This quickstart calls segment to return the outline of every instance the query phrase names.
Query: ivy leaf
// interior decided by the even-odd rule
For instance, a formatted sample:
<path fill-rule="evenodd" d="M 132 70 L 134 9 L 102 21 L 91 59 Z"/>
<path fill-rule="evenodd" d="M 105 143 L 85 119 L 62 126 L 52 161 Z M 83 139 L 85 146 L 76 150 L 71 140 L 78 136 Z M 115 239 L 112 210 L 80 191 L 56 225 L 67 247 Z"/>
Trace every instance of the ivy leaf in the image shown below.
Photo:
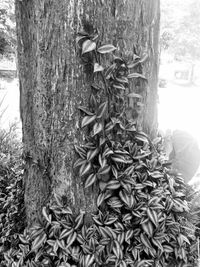
<path fill-rule="evenodd" d="M 75 241 L 77 237 L 77 233 L 75 231 L 73 232 L 68 236 L 66 244 L 68 246 L 66 248 L 70 247 L 74 241 Z"/>
<path fill-rule="evenodd" d="M 105 114 L 107 110 L 108 102 L 106 101 L 107 102 L 103 102 L 99 107 L 97 111 L 97 114 L 96 115 L 98 119 L 103 117 Z"/>
<path fill-rule="evenodd" d="M 89 99 L 89 103 L 92 108 L 95 109 L 96 109 L 97 105 L 97 103 L 96 98 L 94 94 L 91 94 Z"/>
<path fill-rule="evenodd" d="M 118 177 L 118 173 L 117 169 L 113 166 L 112 167 L 112 172 L 115 178 L 117 179 Z"/>
<path fill-rule="evenodd" d="M 129 82 L 127 78 L 125 77 L 119 77 L 121 78 L 117 77 L 116 80 L 117 81 L 120 83 L 124 83 L 128 84 Z"/>
<path fill-rule="evenodd" d="M 106 79 L 109 79 L 111 76 L 113 72 L 116 67 L 116 63 L 113 64 L 106 69 L 105 74 Z"/>
<path fill-rule="evenodd" d="M 125 158 L 121 155 L 115 155 L 111 157 L 112 160 L 118 163 L 125 163 L 126 165 L 126 161 Z"/>
<path fill-rule="evenodd" d="M 160 241 L 157 239 L 152 238 L 152 243 L 156 246 L 162 251 L 163 251 L 163 247 Z M 170 252 L 172 252 L 171 250 Z"/>
<path fill-rule="evenodd" d="M 47 212 L 47 208 L 45 207 L 43 207 L 42 212 L 43 215 L 48 222 L 51 223 L 51 214 L 50 216 Z"/>
<path fill-rule="evenodd" d="M 75 145 L 74 146 L 75 150 L 78 155 L 83 159 L 87 158 L 86 157 L 86 150 L 82 147 Z"/>
<path fill-rule="evenodd" d="M 84 262 L 85 264 L 85 266 L 91 266 L 95 259 L 94 255 L 89 255 L 85 256 Z"/>
<path fill-rule="evenodd" d="M 163 245 L 163 247 L 164 251 L 168 253 L 172 253 L 174 250 L 175 249 L 168 245 Z"/>
<path fill-rule="evenodd" d="M 24 236 L 21 234 L 18 235 L 20 240 L 23 244 L 29 244 L 29 240 Z"/>
<path fill-rule="evenodd" d="M 108 205 L 114 209 L 117 209 L 122 207 L 123 205 L 123 204 L 120 199 L 116 197 L 111 197 L 113 198 L 110 198 L 107 202 Z"/>
<path fill-rule="evenodd" d="M 108 181 L 106 188 L 108 189 L 115 190 L 119 188 L 120 188 L 121 185 L 119 181 L 117 180 L 113 180 L 109 182 Z"/>
<path fill-rule="evenodd" d="M 88 39 L 87 40 L 83 42 L 82 47 L 82 54 L 92 51 L 96 49 L 96 43 Z"/>
<path fill-rule="evenodd" d="M 101 221 L 98 219 L 100 219 L 99 216 L 97 216 L 93 215 L 92 218 L 95 223 L 95 224 L 103 226 L 101 225 L 103 225 Z M 100 195 L 101 195 L 101 194 L 100 193 Z M 98 205 L 97 204 L 97 206 L 98 206 Z"/>
<path fill-rule="evenodd" d="M 133 92 L 129 94 L 128 93 L 127 97 L 132 98 L 140 98 L 141 100 L 142 96 L 141 95 Z"/>
<path fill-rule="evenodd" d="M 110 215 L 110 217 L 109 215 L 106 221 L 106 222 L 103 223 L 106 225 L 110 225 L 116 222 L 118 219 L 117 217 Z"/>
<path fill-rule="evenodd" d="M 162 172 L 158 171 L 153 171 L 155 172 L 148 172 L 148 174 L 152 177 L 156 179 L 159 179 L 163 177 L 164 176 Z"/>
<path fill-rule="evenodd" d="M 115 126 L 115 123 L 111 122 L 109 122 L 106 124 L 105 131 L 107 132 L 111 131 Z"/>
<path fill-rule="evenodd" d="M 88 110 L 83 106 L 80 106 L 77 108 L 86 114 L 90 116 L 94 115 L 94 113 L 93 113 Z"/>
<path fill-rule="evenodd" d="M 114 229 L 109 228 L 111 227 L 106 226 L 102 227 L 100 225 L 99 229 L 103 237 L 104 235 L 105 238 L 110 237 L 112 239 L 116 239 L 116 236 L 117 238 L 115 231 L 114 233 Z"/>
<path fill-rule="evenodd" d="M 56 241 L 58 245 L 61 249 L 65 250 L 65 244 L 64 240 L 59 240 L 57 239 Z"/>
<path fill-rule="evenodd" d="M 147 214 L 149 218 L 153 223 L 157 228 L 158 223 L 158 219 L 157 214 L 153 209 L 147 208 Z"/>
<path fill-rule="evenodd" d="M 76 168 L 86 163 L 86 160 L 81 158 L 80 158 L 76 160 L 73 166 L 75 168 Z"/>
<path fill-rule="evenodd" d="M 89 187 L 90 186 L 93 184 L 95 183 L 93 182 L 95 182 L 97 177 L 96 174 L 90 174 L 88 178 L 86 179 L 85 184 L 85 188 Z"/>
<path fill-rule="evenodd" d="M 189 209 L 187 204 L 188 203 L 178 198 L 177 198 L 173 200 L 174 202 L 174 207 L 173 207 L 175 210 L 181 212 L 186 211 L 190 210 Z"/>
<path fill-rule="evenodd" d="M 99 182 L 99 187 L 101 191 L 104 191 L 105 187 L 106 189 L 107 183 L 103 181 L 102 181 Z"/>
<path fill-rule="evenodd" d="M 44 242 L 46 241 L 47 237 L 46 238 L 46 233 L 43 232 L 42 235 L 38 235 L 34 241 L 33 240 L 32 247 L 32 251 L 36 250 L 40 247 L 41 247 Z"/>
<path fill-rule="evenodd" d="M 70 235 L 74 230 L 73 228 L 69 229 L 64 229 L 61 233 L 59 237 L 59 239 L 63 239 Z"/>
<path fill-rule="evenodd" d="M 83 211 L 81 211 L 79 215 L 76 217 L 75 221 L 76 225 L 74 229 L 77 229 L 83 224 L 85 212 Z"/>
<path fill-rule="evenodd" d="M 123 254 L 122 249 L 120 245 L 117 241 L 114 241 L 113 252 L 118 259 L 123 258 Z"/>
<path fill-rule="evenodd" d="M 143 260 L 139 261 L 139 263 L 137 265 L 137 267 L 149 266 L 153 266 L 153 262 L 155 261 L 152 260 Z M 152 250 L 148 250 L 151 251 L 152 251 L 153 248 L 150 249 Z M 147 251 L 146 251 L 144 252 L 147 253 L 149 252 Z M 155 257 L 155 256 L 156 255 L 152 256 Z"/>
<path fill-rule="evenodd" d="M 130 75 L 129 73 L 127 77 L 128 79 L 135 78 L 141 78 L 145 80 L 147 80 L 147 78 L 143 75 L 139 73 L 130 73 Z"/>
<path fill-rule="evenodd" d="M 97 84 L 93 83 L 91 86 L 92 89 L 96 91 L 99 91 L 103 89 Z"/>
<path fill-rule="evenodd" d="M 108 173 L 110 171 L 111 167 L 109 165 L 105 165 L 104 167 L 99 169 L 98 174 L 100 175 L 104 175 Z"/>
<path fill-rule="evenodd" d="M 96 122 L 93 127 L 93 136 L 97 135 L 99 133 L 103 130 L 103 126 L 102 123 Z"/>
<path fill-rule="evenodd" d="M 89 150 L 87 154 L 87 161 L 91 161 L 98 153 L 99 152 L 99 148 L 97 148 L 93 150 Z"/>
<path fill-rule="evenodd" d="M 102 169 L 105 165 L 106 165 L 107 161 L 103 155 L 99 154 L 98 161 L 99 159 L 99 163 Z"/>
<path fill-rule="evenodd" d="M 147 54 L 145 55 L 144 56 L 144 57 L 136 62 L 132 63 L 127 66 L 129 69 L 132 68 L 136 67 L 136 66 L 145 62 L 148 58 L 148 54 Z M 140 58 L 139 56 L 138 59 Z"/>
<path fill-rule="evenodd" d="M 190 241 L 188 239 L 185 235 L 181 234 L 179 234 L 179 236 L 177 238 L 178 241 L 180 246 L 182 246 L 183 242 L 185 242 L 189 245 L 191 245 Z"/>
<path fill-rule="evenodd" d="M 99 146 L 101 146 L 105 143 L 106 139 L 102 137 L 100 137 L 99 144 Z"/>
<path fill-rule="evenodd" d="M 107 156 L 111 155 L 115 153 L 107 146 L 106 148 L 105 146 L 103 153 L 103 157 L 109 157 Z"/>
<path fill-rule="evenodd" d="M 140 183 L 136 183 L 134 187 L 135 190 L 140 190 L 144 188 L 145 186 L 145 185 Z"/>
<path fill-rule="evenodd" d="M 126 127 L 126 131 L 133 132 L 137 131 L 136 130 L 136 127 L 133 125 L 129 125 L 129 123 Z"/>
<path fill-rule="evenodd" d="M 135 133 L 135 135 L 134 135 L 136 139 L 145 143 L 149 143 L 148 138 L 145 134 L 141 133 Z"/>
<path fill-rule="evenodd" d="M 99 207 L 101 205 L 105 198 L 105 193 L 100 193 L 97 199 L 97 207 Z"/>
<path fill-rule="evenodd" d="M 92 115 L 94 116 L 85 116 L 82 121 L 81 126 L 82 128 L 86 126 L 87 125 L 88 125 L 93 122 L 96 118 L 96 115 Z"/>
<path fill-rule="evenodd" d="M 126 232 L 125 237 L 125 241 L 130 244 L 130 240 L 133 235 L 133 231 L 134 230 L 130 229 Z M 131 217 L 130 220 L 132 217 L 131 215 Z"/>
<path fill-rule="evenodd" d="M 108 45 L 104 45 L 98 48 L 97 51 L 102 54 L 109 53 L 117 49 L 116 48 L 116 47 L 111 44 L 106 44 Z"/>
<path fill-rule="evenodd" d="M 94 64 L 94 68 L 93 72 L 99 72 L 104 70 L 104 69 L 100 64 L 96 63 Z"/>
<path fill-rule="evenodd" d="M 113 84 L 113 86 L 115 89 L 124 90 L 126 89 L 123 84 Z"/>
<path fill-rule="evenodd" d="M 87 164 L 82 165 L 79 171 L 80 176 L 82 176 L 89 172 L 91 168 L 91 166 L 92 166 L 90 162 Z"/>
<path fill-rule="evenodd" d="M 129 206 L 129 199 L 128 195 L 123 191 L 125 190 L 123 190 L 119 192 L 119 195 L 122 201 L 128 206 Z"/>
<path fill-rule="evenodd" d="M 152 247 L 150 242 L 146 235 L 141 233 L 140 235 L 140 239 L 141 241 L 144 245 L 146 247 L 150 249 L 152 248 L 150 247 Z"/>

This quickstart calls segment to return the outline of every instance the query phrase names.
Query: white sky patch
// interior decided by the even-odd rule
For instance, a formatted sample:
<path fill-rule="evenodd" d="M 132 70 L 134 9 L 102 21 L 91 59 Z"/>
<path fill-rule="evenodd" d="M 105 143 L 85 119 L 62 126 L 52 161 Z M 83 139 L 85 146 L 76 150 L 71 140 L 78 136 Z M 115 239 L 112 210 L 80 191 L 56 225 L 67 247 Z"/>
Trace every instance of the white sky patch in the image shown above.
<path fill-rule="evenodd" d="M 200 147 L 200 92 L 200 86 L 196 86 L 176 85 L 172 83 L 168 83 L 166 88 L 159 88 L 159 97 L 158 114 L 159 128 L 165 132 L 168 128 L 173 130 L 177 129 L 184 130 L 191 134 L 195 138 L 196 138 L 198 142 Z"/>

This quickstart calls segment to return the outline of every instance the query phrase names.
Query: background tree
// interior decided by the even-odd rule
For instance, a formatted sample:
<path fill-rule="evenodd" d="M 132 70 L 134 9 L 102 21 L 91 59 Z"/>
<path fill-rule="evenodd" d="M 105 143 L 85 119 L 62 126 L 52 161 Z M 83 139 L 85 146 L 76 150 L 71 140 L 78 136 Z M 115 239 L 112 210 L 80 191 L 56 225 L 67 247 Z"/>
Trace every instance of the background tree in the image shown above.
<path fill-rule="evenodd" d="M 200 5 L 199 1 L 194 0 L 190 1 L 188 0 L 183 2 L 179 0 L 173 1 L 169 0 L 167 1 L 163 1 L 161 6 L 162 10 L 161 44 L 163 48 L 168 50 L 176 58 L 187 60 L 198 60 L 200 55 L 199 54 L 200 49 L 199 45 L 200 41 L 199 39 L 200 33 L 200 24 L 198 12 Z M 174 9 L 177 12 L 173 12 Z"/>
<path fill-rule="evenodd" d="M 0 4 L 0 54 L 5 56 L 9 58 L 12 58 L 15 54 L 16 41 L 15 26 L 14 4 L 14 0 L 8 1 L 10 0 L 2 0 Z"/>
<path fill-rule="evenodd" d="M 86 134 L 81 131 L 79 122 L 80 116 L 79 105 L 87 105 L 90 94 L 91 85 L 94 81 L 94 77 L 90 73 L 87 68 L 81 66 L 79 50 L 76 43 L 76 39 L 78 31 L 85 31 L 92 35 L 98 33 L 98 41 L 102 44 L 111 43 L 126 55 L 134 57 L 139 56 L 137 65 L 134 70 L 147 76 L 148 84 L 137 79 L 132 84 L 132 91 L 142 95 L 142 103 L 130 101 L 129 106 L 130 115 L 137 121 L 137 129 L 143 127 L 146 132 L 154 136 L 157 128 L 156 106 L 157 98 L 158 44 L 159 26 L 159 0 L 117 1 L 112 0 L 100 1 L 84 0 L 67 2 L 69 1 L 44 0 L 40 1 L 16 0 L 17 41 L 18 45 L 19 78 L 20 86 L 20 101 L 23 135 L 25 166 L 25 200 L 28 225 L 39 220 L 42 206 L 48 201 L 53 191 L 64 197 L 69 205 L 76 214 L 80 209 L 87 212 L 86 221 L 90 221 L 90 213 L 96 210 L 96 200 L 97 192 L 93 189 L 85 189 L 79 177 L 73 170 L 73 163 L 75 158 L 74 145 L 82 143 Z"/>

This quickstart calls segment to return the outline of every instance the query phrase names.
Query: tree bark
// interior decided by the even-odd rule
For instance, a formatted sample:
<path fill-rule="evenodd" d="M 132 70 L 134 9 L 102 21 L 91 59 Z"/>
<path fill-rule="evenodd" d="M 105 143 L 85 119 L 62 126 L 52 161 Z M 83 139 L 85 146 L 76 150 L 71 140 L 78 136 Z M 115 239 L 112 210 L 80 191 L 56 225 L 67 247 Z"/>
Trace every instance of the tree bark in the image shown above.
<path fill-rule="evenodd" d="M 16 0 L 16 11 L 18 55 L 20 90 L 20 104 L 23 133 L 24 155 L 26 167 L 25 172 L 25 200 L 28 226 L 40 220 L 41 209 L 55 193 L 63 196 L 75 213 L 82 209 L 89 215 L 85 217 L 90 221 L 90 214 L 96 210 L 96 204 L 97 188 L 90 189 L 84 189 L 82 181 L 73 170 L 73 163 L 75 158 L 74 145 L 84 142 L 85 135 L 80 128 L 80 113 L 77 108 L 80 105 L 87 105 L 90 94 L 90 87 L 92 80 L 81 64 L 76 42 L 77 32 L 85 27 L 88 31 L 93 28 L 98 30 L 102 44 L 112 43 L 123 52 L 133 52 L 145 59 L 142 65 L 137 67 L 137 71 L 142 71 L 148 80 L 148 84 L 141 82 L 132 82 L 132 91 L 142 94 L 144 106 L 142 110 L 134 102 L 130 103 L 131 108 L 137 109 L 137 120 L 138 128 L 142 128 L 153 137 L 156 133 L 157 125 L 156 105 L 157 101 L 158 46 L 159 24 L 159 0 L 125 0 L 121 1 L 113 0 L 101 0 L 97 1 L 89 0 L 65 0 L 61 1 L 53 0 Z"/>

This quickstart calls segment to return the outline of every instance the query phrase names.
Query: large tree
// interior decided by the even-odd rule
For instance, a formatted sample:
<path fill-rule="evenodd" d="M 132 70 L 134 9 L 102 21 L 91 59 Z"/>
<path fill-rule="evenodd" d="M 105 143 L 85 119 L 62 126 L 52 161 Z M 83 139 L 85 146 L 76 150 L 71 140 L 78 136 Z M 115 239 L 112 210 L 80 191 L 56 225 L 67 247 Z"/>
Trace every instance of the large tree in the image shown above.
<path fill-rule="evenodd" d="M 137 129 L 143 128 L 150 136 L 155 136 L 157 125 L 156 109 L 157 95 L 158 51 L 159 19 L 159 0 L 127 0 L 123 1 L 109 0 L 100 0 L 96 1 L 90 0 L 64 1 L 50 0 L 16 0 L 16 11 L 20 96 L 20 102 L 23 136 L 25 166 L 25 200 L 28 225 L 39 220 L 42 206 L 46 204 L 52 196 L 54 192 L 65 197 L 69 206 L 76 212 L 83 210 L 87 212 L 86 220 L 90 220 L 90 213 L 96 210 L 96 201 L 97 191 L 84 188 L 80 178 L 73 170 L 73 163 L 75 158 L 74 145 L 84 142 L 85 134 L 80 128 L 80 116 L 79 105 L 87 106 L 88 100 L 90 96 L 93 77 L 81 63 L 79 49 L 76 42 L 76 38 L 79 31 L 86 31 L 93 35 L 98 31 L 98 42 L 102 44 L 112 44 L 124 53 L 134 56 L 138 55 L 141 59 L 135 69 L 147 77 L 149 83 L 136 81 L 132 82 L 132 91 L 142 95 L 144 107 L 138 106 L 134 101 L 130 101 L 129 108 L 134 110 L 135 114 L 131 114 L 137 119 Z"/>

